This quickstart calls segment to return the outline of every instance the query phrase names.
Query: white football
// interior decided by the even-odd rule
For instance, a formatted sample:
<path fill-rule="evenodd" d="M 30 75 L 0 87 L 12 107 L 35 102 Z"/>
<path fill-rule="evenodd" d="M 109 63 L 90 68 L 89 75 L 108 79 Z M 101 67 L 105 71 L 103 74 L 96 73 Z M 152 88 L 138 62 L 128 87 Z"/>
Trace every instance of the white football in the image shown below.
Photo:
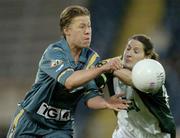
<path fill-rule="evenodd" d="M 133 84 L 136 88 L 142 92 L 149 93 L 156 93 L 162 86 L 165 82 L 165 71 L 163 67 L 158 61 L 151 59 L 143 59 L 135 64 L 132 70 L 132 80 Z"/>

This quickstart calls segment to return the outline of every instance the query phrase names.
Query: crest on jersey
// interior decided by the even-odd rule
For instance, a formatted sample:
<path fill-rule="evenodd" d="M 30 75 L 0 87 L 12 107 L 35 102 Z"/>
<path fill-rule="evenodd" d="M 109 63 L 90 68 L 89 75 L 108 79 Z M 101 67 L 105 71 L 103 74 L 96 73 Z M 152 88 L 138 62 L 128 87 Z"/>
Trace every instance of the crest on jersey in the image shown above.
<path fill-rule="evenodd" d="M 61 60 L 55 59 L 57 60 L 51 60 L 51 66 L 52 68 L 56 67 L 64 62 Z"/>

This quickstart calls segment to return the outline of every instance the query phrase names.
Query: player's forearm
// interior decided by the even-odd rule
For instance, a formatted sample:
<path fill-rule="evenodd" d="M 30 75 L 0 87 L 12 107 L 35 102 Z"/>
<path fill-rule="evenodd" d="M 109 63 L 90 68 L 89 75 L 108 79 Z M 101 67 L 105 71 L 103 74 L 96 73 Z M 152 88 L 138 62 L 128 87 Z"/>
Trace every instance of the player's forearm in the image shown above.
<path fill-rule="evenodd" d="M 89 99 L 86 104 L 89 108 L 94 109 L 106 109 L 107 107 L 107 103 L 104 98 L 103 98 L 100 96 L 96 96 L 96 97 Z"/>
<path fill-rule="evenodd" d="M 82 70 L 76 71 L 66 80 L 65 85 L 67 89 L 72 89 L 80 86 L 86 83 L 91 80 L 95 79 L 98 75 L 102 74 L 105 70 L 102 68 L 92 68 L 94 69 Z"/>
<path fill-rule="evenodd" d="M 65 86 L 68 89 L 72 89 L 80 86 L 88 82 L 89 81 L 94 79 L 99 75 L 106 72 L 113 72 L 113 71 L 121 68 L 121 66 L 119 62 L 119 58 L 115 58 L 111 60 L 105 64 L 99 67 L 91 68 L 91 69 L 75 71 L 71 76 L 66 79 Z"/>
<path fill-rule="evenodd" d="M 133 85 L 132 80 L 132 72 L 130 70 L 126 69 L 122 69 L 114 71 L 113 75 L 116 76 L 116 77 L 127 85 L 133 86 L 131 85 Z"/>

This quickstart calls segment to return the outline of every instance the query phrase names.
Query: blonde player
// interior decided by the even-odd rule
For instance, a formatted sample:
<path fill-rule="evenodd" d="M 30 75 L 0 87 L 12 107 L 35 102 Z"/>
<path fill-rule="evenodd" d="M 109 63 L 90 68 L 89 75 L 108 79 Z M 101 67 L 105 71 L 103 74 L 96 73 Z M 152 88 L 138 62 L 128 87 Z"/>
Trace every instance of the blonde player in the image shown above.
<path fill-rule="evenodd" d="M 107 99 L 103 98 L 94 80 L 98 76 L 106 72 L 111 72 L 119 68 L 120 68 L 118 59 L 112 60 L 107 64 L 98 68 L 94 66 L 100 61 L 98 54 L 90 48 L 91 38 L 91 23 L 89 10 L 84 7 L 76 5 L 72 5 L 63 10 L 60 15 L 60 26 L 64 37 L 48 46 L 41 58 L 35 81 L 31 89 L 27 93 L 25 97 L 18 106 L 15 115 L 8 132 L 7 137 L 8 138 L 73 138 L 74 134 L 74 116 L 78 101 L 82 98 L 87 107 L 94 109 L 111 109 L 115 110 L 126 109 L 128 105 L 125 100 L 114 97 Z"/>

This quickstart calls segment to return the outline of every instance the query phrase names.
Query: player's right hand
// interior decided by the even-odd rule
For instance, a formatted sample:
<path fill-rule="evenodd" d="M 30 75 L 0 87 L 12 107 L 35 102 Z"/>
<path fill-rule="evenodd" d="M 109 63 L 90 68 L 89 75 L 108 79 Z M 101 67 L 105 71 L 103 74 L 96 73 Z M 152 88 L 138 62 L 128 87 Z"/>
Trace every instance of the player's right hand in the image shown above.
<path fill-rule="evenodd" d="M 111 73 L 116 70 L 118 70 L 122 68 L 123 68 L 122 63 L 119 57 L 117 57 L 109 59 L 107 63 L 101 66 L 101 69 L 102 67 L 105 72 L 110 72 Z"/>

